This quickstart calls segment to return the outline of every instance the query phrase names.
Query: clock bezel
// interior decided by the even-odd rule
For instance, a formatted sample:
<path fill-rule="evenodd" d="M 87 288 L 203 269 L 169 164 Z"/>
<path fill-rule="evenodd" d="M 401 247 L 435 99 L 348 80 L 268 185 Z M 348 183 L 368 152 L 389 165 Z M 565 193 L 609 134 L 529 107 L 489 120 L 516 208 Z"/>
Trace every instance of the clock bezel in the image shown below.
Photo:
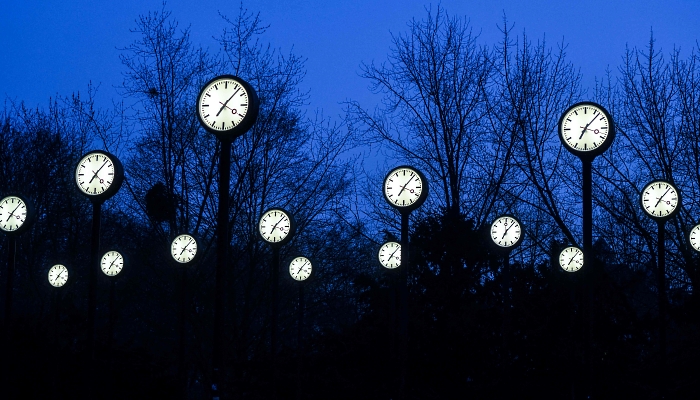
<path fill-rule="evenodd" d="M 244 134 L 252 128 L 256 121 L 259 113 L 259 99 L 256 92 L 252 86 L 246 81 L 237 76 L 229 74 L 223 74 L 215 77 L 206 82 L 201 88 L 196 101 L 196 115 L 199 122 L 204 130 L 214 135 L 222 141 L 230 143 L 238 137 Z M 246 90 L 248 97 L 248 109 L 245 115 L 239 124 L 227 130 L 218 130 L 213 128 L 206 122 L 201 114 L 201 110 L 200 103 L 208 88 L 218 81 L 224 80 L 234 80 Z"/>
<path fill-rule="evenodd" d="M 401 213 L 409 213 L 423 205 L 429 193 L 429 184 L 424 174 L 414 167 L 407 165 L 401 165 L 390 170 L 384 178 L 382 186 L 382 191 L 384 198 L 390 206 L 396 209 Z M 395 203 L 388 197 L 386 188 L 390 177 L 400 169 L 407 169 L 416 173 L 421 180 L 421 193 L 417 199 L 412 203 L 410 205 L 402 206 Z"/>
<path fill-rule="evenodd" d="M 126 263 L 126 261 L 123 253 L 115 249 L 110 249 L 106 251 L 105 251 L 101 257 L 100 260 L 100 268 L 104 275 L 110 278 L 116 278 L 121 275 L 122 272 Z M 102 263 L 106 255 L 112 252 L 118 253 L 121 258 L 122 262 L 122 266 L 116 274 L 112 275 L 107 274 L 105 271 L 102 267 Z"/>
<path fill-rule="evenodd" d="M 570 152 L 584 161 L 592 161 L 594 158 L 608 150 L 614 141 L 616 133 L 615 124 L 611 115 L 606 108 L 597 103 L 589 101 L 583 101 L 574 104 L 566 109 L 562 114 L 558 122 L 558 136 L 563 146 Z M 594 107 L 601 111 L 609 122 L 608 133 L 603 143 L 599 146 L 591 150 L 583 150 L 572 147 L 569 144 L 565 139 L 563 129 L 563 123 L 566 117 L 575 109 L 584 106 Z"/>
<path fill-rule="evenodd" d="M 77 163 L 74 170 L 74 181 L 79 192 L 82 195 L 90 199 L 95 204 L 100 204 L 115 195 L 121 187 L 124 179 L 124 171 L 123 166 L 118 158 L 111 153 L 101 150 L 93 150 L 84 154 Z M 78 181 L 79 171 L 82 162 L 93 155 L 101 155 L 109 159 L 112 163 L 114 167 L 114 175 L 112 183 L 108 186 L 104 192 L 97 194 L 91 194 L 83 190 Z"/>
<path fill-rule="evenodd" d="M 639 202 L 640 206 L 645 214 L 649 217 L 659 222 L 664 222 L 672 218 L 677 215 L 680 211 L 682 206 L 682 197 L 681 192 L 677 186 L 671 182 L 666 180 L 660 179 L 655 179 L 644 185 L 640 193 L 639 198 Z M 674 188 L 678 198 L 676 204 L 673 210 L 668 214 L 664 216 L 657 216 L 652 214 L 645 208 L 644 203 L 644 195 L 648 187 L 658 184 L 667 184 Z"/>
<path fill-rule="evenodd" d="M 396 241 L 390 241 L 387 241 L 380 246 L 377 252 L 377 258 L 380 264 L 383 268 L 387 270 L 392 271 L 399 269 L 400 266 L 401 268 L 401 262 L 399 257 L 399 264 L 395 267 L 390 267 L 385 264 L 380 257 L 383 249 L 387 247 L 388 245 L 393 243 L 397 244 L 399 249 L 397 251 L 399 252 L 399 256 L 401 256 L 401 243 Z"/>
<path fill-rule="evenodd" d="M 6 230 L 0 226 L 0 232 L 1 232 L 7 235 L 18 235 L 28 230 L 33 223 L 35 215 L 34 210 L 32 205 L 23 195 L 16 193 L 10 193 L 0 198 L 0 204 L 9 198 L 13 197 L 19 199 L 25 206 L 26 212 L 26 216 L 23 222 L 17 229 L 13 230 Z"/>
<path fill-rule="evenodd" d="M 570 246 L 565 246 L 561 249 L 557 255 L 557 264 L 562 271 L 569 273 L 574 273 L 578 272 L 582 270 L 586 264 L 586 260 L 585 253 L 581 248 L 575 245 L 568 245 Z M 582 259 L 581 261 L 581 265 L 578 269 L 574 270 L 567 270 L 561 263 L 561 256 L 564 252 L 571 248 L 576 249 L 580 251 Z"/>
<path fill-rule="evenodd" d="M 310 257 L 304 256 L 294 256 L 290 261 L 288 265 L 288 271 L 289 275 L 292 280 L 293 281 L 298 283 L 301 284 L 308 282 L 314 277 L 316 269 L 314 260 Z M 292 276 L 291 271 L 291 269 L 292 263 L 296 260 L 301 258 L 305 258 L 304 259 L 308 260 L 311 265 L 311 271 L 309 275 L 306 279 L 300 280 L 298 280 Z"/>
<path fill-rule="evenodd" d="M 688 231 L 687 238 L 690 248 L 696 252 L 700 253 L 700 223 L 698 223 L 695 225 Z M 696 229 L 698 230 L 697 235 L 698 235 L 698 239 L 696 242 L 698 243 L 698 247 L 696 247 L 692 244 L 691 237 Z"/>
<path fill-rule="evenodd" d="M 513 250 L 519 246 L 522 242 L 524 238 L 524 230 L 522 221 L 511 214 L 505 213 L 507 214 L 502 214 L 493 219 L 489 227 L 489 237 L 490 241 L 495 249 L 502 252 L 509 252 Z M 492 233 L 494 225 L 496 222 L 504 218 L 508 218 L 512 219 L 517 222 L 520 228 L 520 235 L 515 243 L 511 245 L 507 246 L 503 246 L 497 243 L 493 237 Z"/>
<path fill-rule="evenodd" d="M 53 265 L 49 268 L 49 269 L 47 273 L 47 281 L 51 287 L 56 288 L 61 288 L 65 286 L 68 282 L 70 275 L 69 271 L 65 264 L 58 263 Z M 54 285 L 49 278 L 50 274 L 53 269 L 59 266 L 60 266 L 64 268 L 66 272 L 67 275 L 66 280 L 62 285 L 58 286 Z"/>
<path fill-rule="evenodd" d="M 188 266 L 193 265 L 199 260 L 201 253 L 200 242 L 196 235 L 188 232 L 182 232 L 173 236 L 169 243 L 168 251 L 171 262 L 178 266 Z M 184 262 L 177 260 L 173 254 L 172 248 L 175 240 L 182 236 L 188 236 L 193 239 L 197 247 L 196 251 L 192 259 Z"/>
<path fill-rule="evenodd" d="M 257 227 L 258 233 L 261 239 L 272 246 L 281 246 L 286 244 L 291 241 L 295 233 L 296 227 L 295 219 L 291 213 L 284 209 L 279 207 L 272 207 L 263 212 L 260 217 L 258 221 Z M 278 242 L 270 241 L 262 235 L 261 225 L 264 216 L 273 211 L 284 213 L 290 221 L 290 228 L 288 234 Z"/>

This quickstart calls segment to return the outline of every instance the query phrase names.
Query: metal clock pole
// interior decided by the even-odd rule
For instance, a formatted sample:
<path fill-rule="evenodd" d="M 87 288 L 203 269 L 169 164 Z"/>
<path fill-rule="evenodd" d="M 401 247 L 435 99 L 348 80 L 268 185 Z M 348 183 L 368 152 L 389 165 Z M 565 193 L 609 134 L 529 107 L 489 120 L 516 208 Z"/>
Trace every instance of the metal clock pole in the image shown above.
<path fill-rule="evenodd" d="M 215 400 L 222 398 L 223 356 L 224 300 L 225 272 L 228 261 L 228 247 L 230 242 L 228 232 L 231 145 L 235 139 L 248 131 L 256 121 L 259 109 L 259 101 L 254 89 L 245 81 L 233 75 L 222 75 L 213 78 L 202 87 L 196 101 L 196 115 L 203 129 L 215 135 L 220 142 L 219 173 L 219 201 L 216 233 L 217 253 L 215 281 L 214 330 L 212 349 L 212 373 L 211 398 Z"/>
<path fill-rule="evenodd" d="M 665 270 L 665 220 L 657 220 L 658 234 L 658 254 L 657 277 L 658 294 L 659 320 L 659 376 L 661 391 L 661 395 L 664 397 L 666 389 L 666 319 L 668 302 L 666 289 Z"/>
<path fill-rule="evenodd" d="M 272 306 L 271 327 L 271 331 L 270 335 L 271 343 L 272 373 L 272 386 L 274 398 L 277 398 L 277 346 L 278 324 L 279 300 L 278 292 L 279 288 L 280 251 L 280 246 L 273 246 L 273 267 L 271 272 L 272 274 Z"/>
<path fill-rule="evenodd" d="M 88 333 L 88 350 L 91 358 L 94 358 L 95 336 L 96 291 L 97 279 L 97 268 L 100 263 L 99 246 L 100 248 L 101 206 L 102 202 L 98 201 L 93 201 L 93 211 L 92 222 L 91 241 L 90 268 L 88 268 L 89 289 L 88 294 L 88 314 L 87 319 L 89 332 Z"/>
<path fill-rule="evenodd" d="M 228 260 L 228 222 L 230 179 L 231 141 L 220 140 L 219 173 L 219 200 L 217 226 L 217 254 L 215 284 L 214 336 L 213 345 L 213 377 L 212 389 L 215 398 L 221 396 L 220 386 L 222 382 L 223 339 L 224 311 L 224 290 L 226 265 Z"/>
<path fill-rule="evenodd" d="M 297 382 L 297 399 L 300 400 L 302 399 L 302 385 L 303 355 L 303 334 L 304 306 L 304 285 L 300 283 L 299 287 L 298 318 L 298 322 L 297 343 L 298 349 Z"/>

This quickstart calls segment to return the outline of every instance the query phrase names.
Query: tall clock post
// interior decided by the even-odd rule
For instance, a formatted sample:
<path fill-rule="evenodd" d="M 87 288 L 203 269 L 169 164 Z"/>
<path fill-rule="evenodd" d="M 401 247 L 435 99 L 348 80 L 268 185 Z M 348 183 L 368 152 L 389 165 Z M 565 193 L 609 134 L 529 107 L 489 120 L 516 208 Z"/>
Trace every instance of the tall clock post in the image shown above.
<path fill-rule="evenodd" d="M 645 213 L 651 218 L 657 222 L 657 276 L 659 329 L 658 385 L 662 398 L 666 393 L 666 382 L 667 378 L 666 365 L 666 320 L 668 303 L 665 274 L 665 225 L 667 221 L 675 216 L 680 211 L 682 202 L 681 193 L 672 182 L 663 180 L 656 180 L 645 185 L 640 194 L 640 204 Z"/>
<path fill-rule="evenodd" d="M 407 281 L 409 261 L 409 217 L 411 212 L 421 206 L 427 198 L 429 185 L 426 178 L 421 172 L 411 166 L 400 166 L 391 170 L 386 176 L 383 183 L 383 192 L 385 200 L 401 214 L 400 262 L 399 279 L 399 334 L 398 369 L 399 373 L 398 382 L 398 399 L 406 399 L 406 381 L 408 358 L 407 350 L 408 338 L 408 294 Z"/>
<path fill-rule="evenodd" d="M 259 108 L 259 102 L 255 90 L 245 81 L 233 75 L 220 75 L 205 83 L 198 96 L 196 103 L 196 115 L 203 129 L 215 135 L 219 140 L 220 147 L 218 168 L 219 176 L 219 189 L 216 240 L 217 250 L 216 254 L 214 324 L 213 341 L 211 398 L 217 400 L 223 398 L 223 392 L 221 388 L 223 374 L 223 348 L 225 272 L 228 261 L 228 248 L 230 241 L 228 234 L 231 146 L 234 140 L 248 131 L 256 121 Z"/>
<path fill-rule="evenodd" d="M 558 124 L 558 132 L 561 143 L 570 152 L 582 160 L 582 209 L 583 251 L 589 261 L 584 272 L 586 298 L 584 312 L 587 327 L 584 332 L 584 357 L 587 391 L 586 395 L 591 397 L 592 369 L 590 362 L 591 336 L 593 311 L 592 302 L 592 279 L 599 266 L 594 253 L 592 235 L 592 163 L 595 157 L 603 153 L 611 146 L 615 136 L 615 125 L 612 117 L 605 108 L 594 102 L 581 102 L 573 105 L 563 112 Z"/>
<path fill-rule="evenodd" d="M 272 369 L 271 373 L 272 377 L 272 387 L 273 397 L 277 397 L 277 332 L 278 328 L 277 325 L 279 302 L 278 290 L 279 286 L 280 250 L 281 246 L 289 242 L 292 238 L 294 234 L 296 226 L 293 216 L 285 210 L 280 208 L 271 208 L 264 212 L 259 221 L 258 228 L 258 232 L 261 238 L 271 246 L 273 255 L 271 275 L 272 308 L 270 338 Z"/>

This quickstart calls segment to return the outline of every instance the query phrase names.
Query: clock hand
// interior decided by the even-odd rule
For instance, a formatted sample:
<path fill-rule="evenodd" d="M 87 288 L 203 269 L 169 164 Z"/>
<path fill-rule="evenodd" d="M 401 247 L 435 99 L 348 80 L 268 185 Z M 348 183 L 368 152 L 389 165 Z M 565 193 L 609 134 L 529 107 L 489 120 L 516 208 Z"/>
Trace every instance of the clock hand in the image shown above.
<path fill-rule="evenodd" d="M 306 262 L 301 266 L 300 267 L 298 271 L 297 270 L 297 275 L 299 275 L 302 270 L 303 267 L 308 264 L 308 261 Z"/>
<path fill-rule="evenodd" d="M 400 196 L 403 191 L 404 191 L 406 187 L 411 181 L 415 175 L 414 175 L 409 178 L 409 180 L 403 186 L 397 195 L 398 196 Z"/>
<path fill-rule="evenodd" d="M 190 241 L 183 247 L 181 252 L 180 255 L 184 252 L 189 245 L 189 244 L 193 243 L 192 242 L 191 238 Z"/>
<path fill-rule="evenodd" d="M 271 228 L 270 233 L 274 232 L 274 231 L 278 224 L 284 220 L 284 217 L 282 217 L 279 221 L 278 220 L 276 224 L 275 222 L 275 225 Z"/>
<path fill-rule="evenodd" d="M 659 197 L 657 202 L 654 207 L 658 206 L 658 205 L 661 201 L 664 196 L 669 192 L 671 188 L 668 188 L 661 197 Z"/>
<path fill-rule="evenodd" d="M 9 221 L 14 214 L 14 213 L 20 206 L 20 204 L 18 204 L 16 208 L 10 213 L 6 221 Z"/>
<path fill-rule="evenodd" d="M 582 138 L 585 132 L 593 121 L 599 116 L 597 115 L 595 115 L 593 119 L 584 127 L 583 128 L 582 132 L 579 138 L 580 139 Z"/>
<path fill-rule="evenodd" d="M 225 104 L 221 102 L 218 103 L 222 104 L 225 108 L 227 108 L 232 111 L 233 114 L 236 114 L 237 112 L 238 111 L 234 109 L 230 107 L 229 107 Z"/>
<path fill-rule="evenodd" d="M 240 87 L 236 89 L 236 90 L 226 101 L 217 113 L 216 116 L 218 117 L 222 111 L 226 108 L 227 103 L 235 96 L 240 89 Z"/>
<path fill-rule="evenodd" d="M 94 171 L 92 171 L 94 174 L 89 183 L 93 183 L 91 182 L 96 178 L 98 178 L 100 181 L 100 183 L 103 183 L 103 179 L 99 179 L 98 176 L 98 174 L 101 170 L 107 163 L 107 161 L 105 161 L 102 165 L 96 172 Z"/>
<path fill-rule="evenodd" d="M 387 261 L 391 259 L 394 255 L 400 248 L 399 246 L 396 250 L 393 251 L 395 252 L 392 252 L 388 259 L 387 260 Z"/>
<path fill-rule="evenodd" d="M 509 229 L 515 225 L 515 222 L 512 223 L 514 224 L 512 224 L 508 227 L 506 229 L 503 234 L 502 238 L 500 239 L 503 239 L 509 230 Z"/>

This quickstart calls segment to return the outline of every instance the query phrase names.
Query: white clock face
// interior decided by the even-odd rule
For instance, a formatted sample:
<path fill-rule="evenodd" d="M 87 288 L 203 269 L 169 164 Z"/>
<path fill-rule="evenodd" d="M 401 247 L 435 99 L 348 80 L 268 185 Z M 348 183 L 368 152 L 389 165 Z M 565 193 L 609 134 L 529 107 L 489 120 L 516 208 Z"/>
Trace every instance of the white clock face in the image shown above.
<path fill-rule="evenodd" d="M 68 270 L 64 265 L 58 264 L 53 266 L 49 271 L 48 275 L 48 279 L 50 284 L 55 287 L 60 287 L 64 285 L 67 281 L 68 277 Z"/>
<path fill-rule="evenodd" d="M 115 251 L 109 251 L 104 254 L 101 260 L 101 269 L 105 275 L 110 276 L 115 276 L 122 270 L 124 262 L 123 256 L 119 252 Z"/>
<path fill-rule="evenodd" d="M 423 187 L 424 183 L 419 174 L 411 168 L 403 167 L 391 172 L 386 178 L 384 182 L 384 193 L 386 198 L 393 206 L 401 208 L 406 207 L 410 207 L 420 199 L 423 192 Z"/>
<path fill-rule="evenodd" d="M 95 196 L 103 194 L 113 184 L 115 177 L 115 167 L 113 161 L 108 157 L 101 153 L 90 153 L 81 159 L 76 170 L 76 182 L 81 191 L 88 195 Z"/>
<path fill-rule="evenodd" d="M 27 217 L 27 206 L 21 198 L 14 196 L 8 196 L 0 200 L 0 229 L 7 232 L 15 231 L 23 225 Z"/>
<path fill-rule="evenodd" d="M 206 124 L 209 128 L 218 131 L 228 131 L 239 125 L 246 115 L 249 109 L 249 95 L 245 88 L 237 81 L 231 78 L 226 77 L 212 81 L 202 90 L 197 107 L 197 111 L 202 122 Z"/>
<path fill-rule="evenodd" d="M 287 213 L 279 209 L 271 209 L 264 213 L 259 222 L 259 231 L 264 240 L 270 243 L 279 243 L 285 240 L 290 235 L 292 221 Z"/>
<path fill-rule="evenodd" d="M 519 244 L 522 237 L 522 233 L 520 223 L 515 218 L 508 216 L 500 216 L 491 224 L 491 238 L 496 245 L 505 248 L 510 248 Z"/>
<path fill-rule="evenodd" d="M 570 246 L 562 250 L 559 255 L 559 264 L 561 268 L 568 272 L 575 272 L 581 269 L 583 265 L 584 261 L 584 256 L 582 250 L 574 246 Z"/>
<path fill-rule="evenodd" d="M 642 207 L 645 212 L 652 217 L 657 218 L 663 218 L 671 216 L 676 210 L 679 205 L 679 195 L 675 187 L 670 183 L 663 181 L 656 181 L 647 185 L 642 191 L 641 198 Z"/>
<path fill-rule="evenodd" d="M 689 242 L 691 246 L 695 251 L 700 252 L 700 223 L 692 228 L 689 234 Z"/>
<path fill-rule="evenodd" d="M 309 278 L 311 274 L 312 270 L 312 265 L 309 259 L 305 257 L 298 257 L 293 259 L 289 266 L 289 271 L 292 278 L 298 281 L 303 281 Z"/>
<path fill-rule="evenodd" d="M 176 237 L 173 241 L 171 245 L 171 254 L 174 260 L 180 263 L 185 264 L 193 260 L 197 253 L 197 242 L 191 235 L 183 234 Z"/>
<path fill-rule="evenodd" d="M 385 243 L 380 247 L 378 255 L 379 261 L 382 266 L 388 269 L 393 269 L 398 268 L 401 264 L 401 247 L 400 243 L 391 241 Z"/>
<path fill-rule="evenodd" d="M 605 143 L 608 138 L 610 127 L 610 121 L 604 112 L 599 108 L 590 104 L 582 104 L 571 109 L 563 116 L 560 128 L 562 137 L 564 141 L 572 150 L 580 152 L 589 152 L 597 149 Z"/>

